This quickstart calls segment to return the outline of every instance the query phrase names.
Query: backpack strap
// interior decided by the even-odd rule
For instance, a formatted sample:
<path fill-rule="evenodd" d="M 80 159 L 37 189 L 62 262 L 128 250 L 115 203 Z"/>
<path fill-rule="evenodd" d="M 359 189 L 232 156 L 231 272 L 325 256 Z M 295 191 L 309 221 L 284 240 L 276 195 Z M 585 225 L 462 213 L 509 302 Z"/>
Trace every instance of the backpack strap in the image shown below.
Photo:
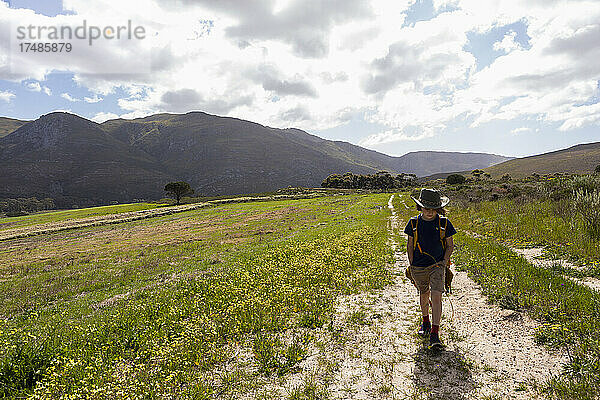
<path fill-rule="evenodd" d="M 418 216 L 417 217 L 413 217 L 410 219 L 410 223 L 413 231 L 413 252 L 418 246 L 420 251 L 421 251 L 420 246 L 419 247 L 418 243 Z"/>
<path fill-rule="evenodd" d="M 448 222 L 448 219 L 445 217 L 440 215 L 438 219 L 440 236 L 440 240 L 442 244 L 442 246 L 445 252 L 446 246 L 446 230 Z"/>

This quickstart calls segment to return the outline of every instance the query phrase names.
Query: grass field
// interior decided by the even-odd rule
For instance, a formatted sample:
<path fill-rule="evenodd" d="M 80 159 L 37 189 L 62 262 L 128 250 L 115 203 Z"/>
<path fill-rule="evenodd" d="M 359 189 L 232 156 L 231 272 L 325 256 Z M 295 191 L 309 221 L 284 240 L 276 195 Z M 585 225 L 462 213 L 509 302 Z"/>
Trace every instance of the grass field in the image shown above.
<path fill-rule="evenodd" d="M 564 202 L 547 200 L 531 202 L 524 204 L 514 200 L 501 200 L 474 204 L 467 208 L 457 209 L 454 214 L 458 223 L 470 231 L 489 238 L 500 238 L 504 244 L 519 247 L 544 246 L 548 257 L 562 257 L 582 266 L 587 275 L 600 277 L 600 240 L 589 235 L 586 229 L 585 220 L 580 216 L 564 211 L 568 206 Z"/>
<path fill-rule="evenodd" d="M 546 383 L 543 388 L 548 397 L 564 399 L 596 399 L 600 389 L 600 340 L 596 332 L 596 324 L 600 317 L 600 293 L 574 281 L 564 275 L 599 277 L 600 273 L 600 240 L 586 229 L 587 222 L 568 199 L 525 202 L 513 199 L 478 202 L 467 207 L 450 208 L 450 215 L 460 231 L 455 240 L 458 244 L 454 258 L 458 267 L 467 271 L 481 285 L 489 299 L 506 308 L 526 311 L 544 325 L 536 332 L 537 341 L 553 348 L 566 349 L 569 359 L 563 375 Z M 510 248 L 544 246 L 545 256 L 551 259 L 566 258 L 579 265 L 582 270 L 550 269 L 533 266 Z"/>
<path fill-rule="evenodd" d="M 125 204 L 106 206 L 88 208 L 71 210 L 55 211 L 41 213 L 17 217 L 8 217 L 0 218 L 0 230 L 10 229 L 31 226 L 48 223 L 60 222 L 69 220 L 73 220 L 90 217 L 94 217 L 138 211 L 161 207 L 164 205 L 153 203 L 134 203 L 132 204 Z"/>
<path fill-rule="evenodd" d="M 281 398 L 260 390 L 269 379 L 291 375 L 315 344 L 315 328 L 328 329 L 337 296 L 381 288 L 392 281 L 388 266 L 393 260 L 388 243 L 389 193 L 340 195 L 305 199 L 224 204 L 153 218 L 109 225 L 87 227 L 0 242 L 0 397 L 50 399 L 236 398 L 251 392 L 263 393 L 260 398 Z M 518 203 L 510 199 L 449 208 L 449 217 L 458 229 L 454 262 L 480 284 L 489 299 L 503 307 L 525 311 L 543 324 L 535 336 L 542 345 L 567 349 L 570 359 L 562 375 L 544 384 L 539 390 L 552 399 L 594 399 L 600 388 L 600 344 L 594 328 L 600 316 L 600 294 L 551 270 L 535 267 L 511 250 L 509 246 L 546 245 L 550 251 L 591 262 L 588 273 L 593 276 L 599 243 L 588 235 L 568 233 L 569 223 L 581 224 L 561 217 L 554 202 Z M 405 244 L 403 229 L 407 219 L 417 213 L 407 193 L 393 198 L 400 225 L 394 233 L 400 246 Z M 307 391 L 290 393 L 288 398 L 325 399 L 326 393 L 315 388 L 310 396 Z M 73 211 L 72 219 L 97 213 L 97 209 Z"/>
<path fill-rule="evenodd" d="M 57 398 L 68 395 L 74 398 L 208 398 L 228 390 L 239 392 L 258 378 L 241 370 L 236 377 L 214 377 L 214 371 L 227 362 L 237 347 L 251 352 L 259 377 L 288 372 L 305 356 L 306 343 L 312 339 L 304 330 L 326 325 L 336 295 L 385 285 L 390 280 L 385 265 L 392 260 L 387 244 L 388 194 L 325 197 L 316 199 L 224 205 L 128 223 L 80 229 L 0 242 L 0 378 L 2 395 L 10 397 L 28 395 L 37 398 Z"/>

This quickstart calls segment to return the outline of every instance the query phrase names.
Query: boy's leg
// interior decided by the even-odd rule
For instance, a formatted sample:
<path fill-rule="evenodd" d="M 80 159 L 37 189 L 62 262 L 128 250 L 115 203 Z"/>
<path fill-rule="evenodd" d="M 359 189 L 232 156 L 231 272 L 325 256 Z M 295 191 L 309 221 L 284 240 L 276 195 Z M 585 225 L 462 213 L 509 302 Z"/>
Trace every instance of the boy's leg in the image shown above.
<path fill-rule="evenodd" d="M 418 333 L 421 336 L 425 336 L 429 334 L 431 330 L 431 325 L 429 317 L 429 299 L 430 291 L 420 292 L 420 305 L 422 313 L 422 323 Z"/>
<path fill-rule="evenodd" d="M 442 302 L 441 300 L 442 296 L 442 292 L 431 290 L 432 308 L 432 325 L 430 335 L 430 348 L 439 348 L 443 346 L 439 338 L 439 326 L 441 318 L 442 308 Z"/>
<path fill-rule="evenodd" d="M 431 293 L 432 315 L 432 325 L 439 326 L 441 318 L 442 310 L 442 293 L 438 291 L 433 291 L 432 289 Z"/>
<path fill-rule="evenodd" d="M 422 316 L 425 317 L 429 318 L 429 303 L 430 291 L 426 291 L 428 292 L 420 293 L 420 305 L 422 313 Z"/>

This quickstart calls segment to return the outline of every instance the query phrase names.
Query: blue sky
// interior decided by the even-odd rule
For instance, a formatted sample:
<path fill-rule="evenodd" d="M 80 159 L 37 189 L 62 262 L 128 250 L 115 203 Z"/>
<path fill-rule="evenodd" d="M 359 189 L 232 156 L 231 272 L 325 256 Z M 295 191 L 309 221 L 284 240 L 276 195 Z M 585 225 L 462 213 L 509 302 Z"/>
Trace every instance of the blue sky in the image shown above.
<path fill-rule="evenodd" d="M 592 1 L 542 1 L 408 0 L 396 2 L 349 0 L 340 8 L 335 0 L 249 0 L 245 2 L 197 0 L 193 2 L 136 0 L 124 3 L 113 0 L 86 1 L 82 0 L 11 0 L 9 4 L 0 0 L 0 21 L 4 27 L 0 57 L 0 116 L 30 120 L 59 109 L 101 122 L 111 118 L 133 118 L 161 112 L 201 111 L 244 119 L 279 128 L 296 127 L 328 139 L 346 141 L 395 156 L 418 150 L 487 152 L 511 156 L 525 156 L 560 149 L 580 143 L 600 141 L 600 65 L 600 3 Z M 76 52 L 54 56 L 19 54 L 15 33 L 16 25 L 80 25 L 82 21 L 102 28 L 123 25 L 130 19 L 148 34 L 140 42 L 99 40 L 92 45 L 73 42 Z"/>

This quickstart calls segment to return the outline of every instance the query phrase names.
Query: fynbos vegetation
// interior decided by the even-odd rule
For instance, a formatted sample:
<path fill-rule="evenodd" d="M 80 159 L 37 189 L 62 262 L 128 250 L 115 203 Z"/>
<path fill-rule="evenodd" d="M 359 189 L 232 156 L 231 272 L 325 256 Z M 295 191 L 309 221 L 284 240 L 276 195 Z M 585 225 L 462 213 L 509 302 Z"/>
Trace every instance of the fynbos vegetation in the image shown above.
<path fill-rule="evenodd" d="M 351 189 L 377 189 L 382 190 L 408 187 L 415 184 L 416 175 L 403 173 L 393 176 L 384 170 L 372 175 L 359 175 L 348 172 L 342 175 L 336 174 L 329 175 L 320 186 L 328 188 Z"/>

